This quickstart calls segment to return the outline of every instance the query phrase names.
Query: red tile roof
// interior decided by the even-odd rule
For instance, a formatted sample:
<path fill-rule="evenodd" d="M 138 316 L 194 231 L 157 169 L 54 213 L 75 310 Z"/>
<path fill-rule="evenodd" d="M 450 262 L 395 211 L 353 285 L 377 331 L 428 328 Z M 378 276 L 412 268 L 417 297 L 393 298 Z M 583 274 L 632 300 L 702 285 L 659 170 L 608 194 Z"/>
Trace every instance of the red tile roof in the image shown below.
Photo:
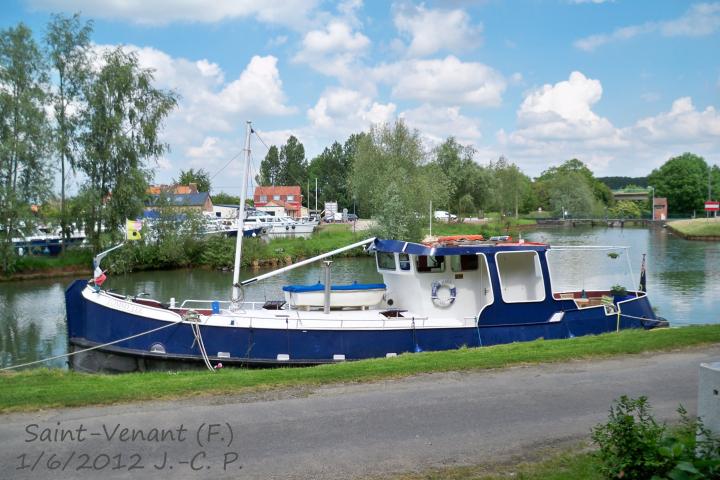
<path fill-rule="evenodd" d="M 300 186 L 257 186 L 254 194 L 255 196 L 264 195 L 270 196 L 275 195 L 294 195 L 298 196 L 298 201 L 301 194 L 301 190 Z"/>

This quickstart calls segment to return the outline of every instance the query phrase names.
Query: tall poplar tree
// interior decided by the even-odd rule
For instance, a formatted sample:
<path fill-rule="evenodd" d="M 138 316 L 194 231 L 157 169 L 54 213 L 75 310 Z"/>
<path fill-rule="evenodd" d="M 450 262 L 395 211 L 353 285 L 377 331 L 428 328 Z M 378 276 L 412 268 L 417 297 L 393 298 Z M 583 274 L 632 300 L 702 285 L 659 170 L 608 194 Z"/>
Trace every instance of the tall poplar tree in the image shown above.
<path fill-rule="evenodd" d="M 176 95 L 172 92 L 160 90 L 153 87 L 153 76 L 151 71 L 140 67 L 136 55 L 118 48 L 103 55 L 103 65 L 89 84 L 85 93 L 88 105 L 83 114 L 85 129 L 81 137 L 83 156 L 78 162 L 78 166 L 88 179 L 81 192 L 88 205 L 86 215 L 89 229 L 88 233 L 95 249 L 100 249 L 100 234 L 102 225 L 115 238 L 119 236 L 120 228 L 127 218 L 135 216 L 141 212 L 146 188 L 152 173 L 145 163 L 148 159 L 160 157 L 169 147 L 159 139 L 159 132 L 164 120 L 177 103 Z"/>
<path fill-rule="evenodd" d="M 92 30 L 91 22 L 81 23 L 79 13 L 69 18 L 61 14 L 54 14 L 49 24 L 45 39 L 53 72 L 57 77 L 55 88 L 51 95 L 54 110 L 53 149 L 60 164 L 60 185 L 61 189 L 60 202 L 60 220 L 63 236 L 68 239 L 70 232 L 65 198 L 66 192 L 67 168 L 75 169 L 75 148 L 77 144 L 80 115 L 79 105 L 83 102 L 83 88 L 89 76 L 89 59 L 90 37 Z"/>
<path fill-rule="evenodd" d="M 45 94 L 47 86 L 47 71 L 43 56 L 28 27 L 21 23 L 16 26 L 0 31 L 0 212 L 1 268 L 6 272 L 12 268 L 13 251 L 12 238 L 18 234 L 29 233 L 17 231 L 21 226 L 29 227 L 31 216 L 30 204 L 39 202 L 49 195 L 51 179 L 49 166 L 46 161 L 47 123 L 44 110 Z"/>

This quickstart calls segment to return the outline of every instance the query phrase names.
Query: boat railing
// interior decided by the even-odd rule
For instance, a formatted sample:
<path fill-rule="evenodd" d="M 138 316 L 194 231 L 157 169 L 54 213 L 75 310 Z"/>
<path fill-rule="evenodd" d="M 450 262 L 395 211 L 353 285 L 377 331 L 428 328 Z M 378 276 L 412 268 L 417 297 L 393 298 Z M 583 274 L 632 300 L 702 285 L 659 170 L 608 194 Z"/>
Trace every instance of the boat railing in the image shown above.
<path fill-rule="evenodd" d="M 182 302 L 179 308 L 210 309 L 215 302 L 223 309 L 228 309 L 233 303 L 232 301 L 210 300 L 187 299 Z M 242 309 L 248 308 L 253 310 L 261 308 L 266 302 L 243 302 L 238 305 Z"/>

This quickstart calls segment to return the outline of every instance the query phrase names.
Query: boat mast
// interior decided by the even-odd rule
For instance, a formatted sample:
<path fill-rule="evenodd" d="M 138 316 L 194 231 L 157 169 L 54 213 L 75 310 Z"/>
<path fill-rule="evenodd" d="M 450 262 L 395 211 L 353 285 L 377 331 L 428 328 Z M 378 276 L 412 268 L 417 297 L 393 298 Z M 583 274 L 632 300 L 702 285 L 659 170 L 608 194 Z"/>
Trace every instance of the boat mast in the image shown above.
<path fill-rule="evenodd" d="M 237 303 L 241 301 L 241 287 L 239 283 L 242 245 L 245 210 L 245 201 L 247 193 L 247 185 L 249 176 L 250 140 L 250 136 L 252 131 L 251 122 L 247 120 L 246 125 L 246 131 L 243 172 L 240 201 L 239 204 L 237 224 L 237 232 L 235 256 L 233 276 L 233 287 L 231 299 L 233 303 Z"/>

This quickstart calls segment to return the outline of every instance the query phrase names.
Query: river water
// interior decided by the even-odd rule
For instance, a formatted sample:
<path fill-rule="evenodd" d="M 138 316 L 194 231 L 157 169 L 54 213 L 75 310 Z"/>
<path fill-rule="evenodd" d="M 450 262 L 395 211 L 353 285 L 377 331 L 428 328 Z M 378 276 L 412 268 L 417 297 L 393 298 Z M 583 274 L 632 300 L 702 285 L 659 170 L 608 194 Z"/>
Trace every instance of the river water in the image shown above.
<path fill-rule="evenodd" d="M 526 240 L 546 242 L 552 245 L 609 245 L 630 247 L 630 261 L 636 281 L 643 253 L 647 254 L 647 283 L 650 299 L 658 314 L 668 319 L 673 326 L 693 324 L 720 323 L 720 309 L 716 303 L 720 300 L 720 243 L 687 241 L 674 236 L 664 229 L 618 228 L 583 228 L 579 227 L 538 230 L 525 233 Z M 64 353 L 67 349 L 64 303 L 64 289 L 72 280 L 68 278 L 0 283 L 0 366 L 9 366 Z M 134 295 L 144 291 L 152 298 L 167 302 L 170 298 L 227 299 L 231 292 L 232 273 L 198 269 L 136 273 L 110 277 L 104 286 L 119 293 Z M 281 287 L 286 284 L 311 284 L 322 279 L 322 268 L 316 263 L 258 283 L 245 288 L 245 300 L 252 301 L 282 298 Z M 337 259 L 332 266 L 332 283 L 377 282 L 382 280 L 371 257 L 348 259 Z M 265 271 L 242 271 L 242 279 L 250 278 Z M 54 367 L 65 367 L 65 361 L 61 359 L 45 364 Z"/>

